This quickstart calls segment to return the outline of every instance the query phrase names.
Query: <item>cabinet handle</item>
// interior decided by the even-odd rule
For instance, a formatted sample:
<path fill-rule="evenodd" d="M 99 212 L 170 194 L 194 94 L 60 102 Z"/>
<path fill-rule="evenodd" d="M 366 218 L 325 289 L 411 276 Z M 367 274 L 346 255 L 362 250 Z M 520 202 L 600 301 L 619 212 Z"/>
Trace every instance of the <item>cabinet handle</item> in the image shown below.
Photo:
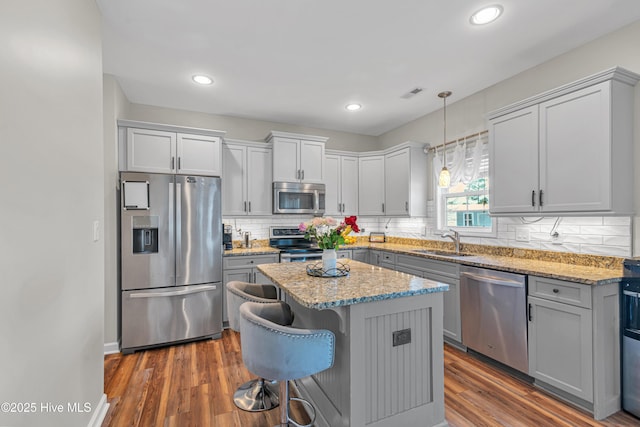
<path fill-rule="evenodd" d="M 528 320 L 531 322 L 533 320 L 532 313 L 532 304 L 529 303 L 528 306 Z"/>
<path fill-rule="evenodd" d="M 543 190 L 540 190 L 539 195 L 539 206 L 542 207 L 543 205 Z"/>
<path fill-rule="evenodd" d="M 409 212 L 408 202 L 409 201 L 405 202 L 405 211 L 408 212 Z"/>
<path fill-rule="evenodd" d="M 253 272 L 253 283 L 256 283 L 257 281 L 257 279 L 256 272 Z"/>
<path fill-rule="evenodd" d="M 172 156 L 171 159 L 171 167 L 170 165 L 171 170 L 175 169 L 175 157 Z"/>
<path fill-rule="evenodd" d="M 178 170 L 182 169 L 181 168 L 181 157 L 178 157 Z"/>
<path fill-rule="evenodd" d="M 247 203 L 246 200 L 244 203 L 244 207 L 243 211 L 246 212 L 247 212 Z"/>
<path fill-rule="evenodd" d="M 342 211 L 344 214 L 345 210 L 345 206 L 346 205 L 342 204 Z"/>
<path fill-rule="evenodd" d="M 382 211 L 384 214 L 385 210 L 385 205 L 386 204 L 382 203 Z"/>
<path fill-rule="evenodd" d="M 297 171 L 297 179 L 300 180 L 301 178 L 301 174 L 299 168 Z"/>
<path fill-rule="evenodd" d="M 301 179 L 304 180 L 304 170 L 302 170 L 301 173 Z"/>
<path fill-rule="evenodd" d="M 248 205 L 248 212 L 251 212 L 251 203 L 249 200 Z"/>
<path fill-rule="evenodd" d="M 535 207 L 535 190 L 532 190 L 531 199 L 531 206 L 534 207 Z"/>
<path fill-rule="evenodd" d="M 559 292 L 559 289 L 555 288 L 551 291 L 556 294 L 560 293 Z"/>
<path fill-rule="evenodd" d="M 338 212 L 342 212 L 342 204 L 340 203 L 338 203 Z"/>

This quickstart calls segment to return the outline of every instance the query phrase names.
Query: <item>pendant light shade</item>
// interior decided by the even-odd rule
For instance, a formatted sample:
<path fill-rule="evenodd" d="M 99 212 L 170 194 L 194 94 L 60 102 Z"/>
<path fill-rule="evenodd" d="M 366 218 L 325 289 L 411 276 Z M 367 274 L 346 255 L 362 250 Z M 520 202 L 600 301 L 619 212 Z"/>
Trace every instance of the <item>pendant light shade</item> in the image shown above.
<path fill-rule="evenodd" d="M 443 111 L 444 117 L 443 124 L 443 167 L 439 175 L 438 186 L 441 188 L 448 188 L 450 185 L 450 173 L 446 166 L 446 98 L 453 93 L 450 91 L 445 91 L 438 94 L 438 97 L 442 98 L 444 103 Z"/>
<path fill-rule="evenodd" d="M 438 186 L 442 188 L 448 188 L 450 185 L 450 173 L 446 167 L 447 166 L 443 166 L 442 170 L 441 170 L 439 175 Z"/>

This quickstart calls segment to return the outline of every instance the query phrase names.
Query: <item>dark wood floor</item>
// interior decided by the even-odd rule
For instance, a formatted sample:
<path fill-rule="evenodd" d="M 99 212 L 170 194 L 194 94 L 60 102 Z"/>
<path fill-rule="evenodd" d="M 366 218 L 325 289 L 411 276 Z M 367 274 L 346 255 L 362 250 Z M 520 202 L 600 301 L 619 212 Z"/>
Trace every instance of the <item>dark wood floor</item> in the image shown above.
<path fill-rule="evenodd" d="M 103 427 L 137 426 L 198 427 L 208 426 L 225 427 L 270 427 L 278 424 L 278 410 L 259 413 L 251 413 L 239 410 L 234 405 L 231 397 L 237 386 L 254 377 L 244 368 L 241 357 L 238 333 L 225 331 L 221 340 L 210 340 L 146 351 L 128 355 L 114 354 L 105 357 L 105 389 L 110 405 Z M 601 422 L 594 421 L 589 414 L 557 401 L 529 384 L 506 374 L 500 370 L 450 346 L 445 345 L 445 399 L 447 420 L 452 427 L 511 426 L 640 426 L 640 420 L 621 412 Z M 296 415 L 301 413 L 294 407 Z"/>

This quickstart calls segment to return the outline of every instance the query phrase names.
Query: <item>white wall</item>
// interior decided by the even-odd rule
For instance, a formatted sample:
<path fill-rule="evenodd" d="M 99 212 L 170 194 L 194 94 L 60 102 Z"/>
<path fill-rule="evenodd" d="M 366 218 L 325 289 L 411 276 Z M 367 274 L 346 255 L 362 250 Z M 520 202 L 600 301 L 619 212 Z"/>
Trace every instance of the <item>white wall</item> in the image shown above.
<path fill-rule="evenodd" d="M 226 131 L 226 138 L 263 142 L 271 130 L 323 136 L 329 138 L 325 148 L 355 151 L 364 151 L 377 150 L 379 140 L 375 137 L 364 135 L 278 123 L 247 119 L 235 117 L 215 115 L 136 104 L 131 104 L 127 118 L 133 120 L 221 130 Z"/>
<path fill-rule="evenodd" d="M 34 403 L 34 413 L 8 413 L 0 410 L 0 426 L 63 427 L 88 426 L 93 413 L 71 413 L 66 405 L 78 403 L 83 410 L 86 403 L 95 411 L 103 395 L 103 341 L 104 271 L 102 241 L 93 242 L 93 220 L 103 223 L 102 80 L 100 16 L 95 2 L 82 0 L 32 0 L 28 1 L 3 1 L 0 6 L 0 176 L 2 192 L 0 207 L 0 266 L 2 289 L 0 301 L 0 402 Z M 40 405 L 47 402 L 64 405 L 61 413 L 47 413 Z"/>
<path fill-rule="evenodd" d="M 575 49 L 466 98 L 458 100 L 455 96 L 455 87 L 447 88 L 439 88 L 439 90 L 452 90 L 453 94 L 447 105 L 447 135 L 452 139 L 486 129 L 485 119 L 488 112 L 512 103 L 615 66 L 620 66 L 640 74 L 640 56 L 638 52 L 640 36 L 640 21 Z M 420 140 L 430 142 L 433 146 L 442 143 L 442 111 L 440 110 L 379 136 L 381 148 L 392 146 L 407 140 Z M 640 165 L 640 85 L 637 85 L 635 91 L 634 153 L 635 165 Z M 640 255 L 640 216 L 637 214 L 633 220 L 633 235 L 620 236 L 623 242 L 629 242 L 625 255 Z M 634 175 L 635 212 L 640 213 L 640 167 L 635 167 Z M 498 229 L 506 229 L 513 221 L 509 219 L 498 219 Z M 565 250 L 573 246 L 559 246 L 555 245 L 544 249 Z M 610 241 L 609 236 L 605 234 L 599 237 L 604 241 Z M 613 250 L 609 255 L 619 255 L 619 250 Z M 589 248 L 586 244 L 581 246 L 582 250 Z M 605 226 L 605 221 L 601 219 L 601 224 Z"/>
<path fill-rule="evenodd" d="M 117 223 L 118 202 L 117 198 L 118 162 L 117 119 L 125 117 L 129 104 L 123 92 L 113 76 L 104 74 L 103 89 L 104 107 L 103 111 L 104 131 L 104 203 L 105 233 L 104 237 L 105 255 L 105 274 L 104 287 L 105 295 L 104 332 L 105 352 L 118 352 L 118 330 L 117 326 L 119 321 L 118 306 L 118 271 L 119 255 L 117 241 L 119 227 Z"/>

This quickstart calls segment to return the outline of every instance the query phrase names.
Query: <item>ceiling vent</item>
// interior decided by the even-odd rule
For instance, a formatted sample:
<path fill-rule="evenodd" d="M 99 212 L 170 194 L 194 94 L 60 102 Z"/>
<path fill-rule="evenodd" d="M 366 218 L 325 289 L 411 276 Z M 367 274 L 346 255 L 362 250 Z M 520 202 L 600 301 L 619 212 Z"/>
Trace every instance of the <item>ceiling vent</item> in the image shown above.
<path fill-rule="evenodd" d="M 408 99 L 418 94 L 424 90 L 418 86 L 407 93 L 401 96 L 401 98 Z"/>

